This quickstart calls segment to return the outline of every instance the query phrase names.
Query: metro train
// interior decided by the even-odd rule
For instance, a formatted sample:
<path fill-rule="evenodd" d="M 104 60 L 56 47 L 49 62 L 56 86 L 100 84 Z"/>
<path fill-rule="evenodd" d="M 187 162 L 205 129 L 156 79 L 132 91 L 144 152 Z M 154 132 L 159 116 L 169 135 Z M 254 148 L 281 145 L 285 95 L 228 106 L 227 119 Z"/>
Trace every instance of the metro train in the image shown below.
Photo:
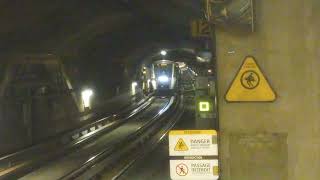
<path fill-rule="evenodd" d="M 160 60 L 153 62 L 151 68 L 151 73 L 152 85 L 154 89 L 155 94 L 158 95 L 172 95 L 176 92 L 177 92 L 179 88 L 180 70 L 178 64 L 172 61 L 168 60 Z"/>

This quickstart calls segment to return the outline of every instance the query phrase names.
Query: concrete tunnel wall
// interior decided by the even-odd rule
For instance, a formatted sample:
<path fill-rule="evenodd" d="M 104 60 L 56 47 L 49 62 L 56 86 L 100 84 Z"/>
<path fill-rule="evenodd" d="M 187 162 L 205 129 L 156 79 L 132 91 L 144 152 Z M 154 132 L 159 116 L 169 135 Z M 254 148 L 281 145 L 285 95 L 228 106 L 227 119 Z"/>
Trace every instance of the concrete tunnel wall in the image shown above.
<path fill-rule="evenodd" d="M 245 180 L 314 180 L 320 178 L 320 77 L 320 13 L 320 0 L 288 0 L 268 1 L 255 1 L 256 21 L 256 31 L 252 33 L 244 33 L 234 28 L 216 29 L 218 87 L 220 128 L 221 133 L 220 144 L 220 152 L 222 180 Z M 268 103 L 227 103 L 224 96 L 244 59 L 248 55 L 254 56 L 271 85 L 277 94 L 277 101 Z"/>

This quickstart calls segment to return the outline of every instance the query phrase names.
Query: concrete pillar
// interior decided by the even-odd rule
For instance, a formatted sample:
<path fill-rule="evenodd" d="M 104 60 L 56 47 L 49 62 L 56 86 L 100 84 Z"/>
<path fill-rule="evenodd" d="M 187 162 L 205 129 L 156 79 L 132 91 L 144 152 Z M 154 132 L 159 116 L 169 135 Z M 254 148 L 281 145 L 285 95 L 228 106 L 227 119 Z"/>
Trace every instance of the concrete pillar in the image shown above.
<path fill-rule="evenodd" d="M 320 57 L 320 0 L 281 0 L 273 1 L 261 0 L 255 1 L 256 23 L 256 32 L 249 33 L 233 28 L 216 29 L 216 41 L 218 84 L 218 99 L 221 136 L 220 151 L 222 180 L 272 180 L 308 180 L 319 179 L 320 175 Z M 227 103 L 224 97 L 244 58 L 249 55 L 254 56 L 278 96 L 276 102 L 266 103 Z"/>

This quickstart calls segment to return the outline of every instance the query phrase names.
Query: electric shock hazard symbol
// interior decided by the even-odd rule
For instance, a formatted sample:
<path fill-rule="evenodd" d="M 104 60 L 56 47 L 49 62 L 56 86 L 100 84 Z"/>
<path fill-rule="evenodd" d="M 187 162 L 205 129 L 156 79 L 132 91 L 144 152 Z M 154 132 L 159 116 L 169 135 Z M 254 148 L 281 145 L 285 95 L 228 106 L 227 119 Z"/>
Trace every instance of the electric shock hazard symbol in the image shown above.
<path fill-rule="evenodd" d="M 189 148 L 188 147 L 182 138 L 180 138 L 177 143 L 174 149 L 176 151 L 188 151 Z"/>

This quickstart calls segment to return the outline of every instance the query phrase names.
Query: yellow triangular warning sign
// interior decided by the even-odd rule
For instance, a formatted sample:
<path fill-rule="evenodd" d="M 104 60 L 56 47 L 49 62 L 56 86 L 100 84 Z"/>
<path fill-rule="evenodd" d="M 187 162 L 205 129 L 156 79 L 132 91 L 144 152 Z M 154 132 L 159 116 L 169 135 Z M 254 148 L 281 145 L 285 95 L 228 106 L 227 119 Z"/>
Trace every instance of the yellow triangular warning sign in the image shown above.
<path fill-rule="evenodd" d="M 188 151 L 188 147 L 182 138 L 180 138 L 177 143 L 174 149 L 176 151 Z"/>
<path fill-rule="evenodd" d="M 249 56 L 250 57 L 246 57 L 240 69 L 227 92 L 226 96 L 226 100 L 230 102 L 262 102 L 275 101 L 276 97 L 275 93 L 262 73 L 254 58 Z"/>

